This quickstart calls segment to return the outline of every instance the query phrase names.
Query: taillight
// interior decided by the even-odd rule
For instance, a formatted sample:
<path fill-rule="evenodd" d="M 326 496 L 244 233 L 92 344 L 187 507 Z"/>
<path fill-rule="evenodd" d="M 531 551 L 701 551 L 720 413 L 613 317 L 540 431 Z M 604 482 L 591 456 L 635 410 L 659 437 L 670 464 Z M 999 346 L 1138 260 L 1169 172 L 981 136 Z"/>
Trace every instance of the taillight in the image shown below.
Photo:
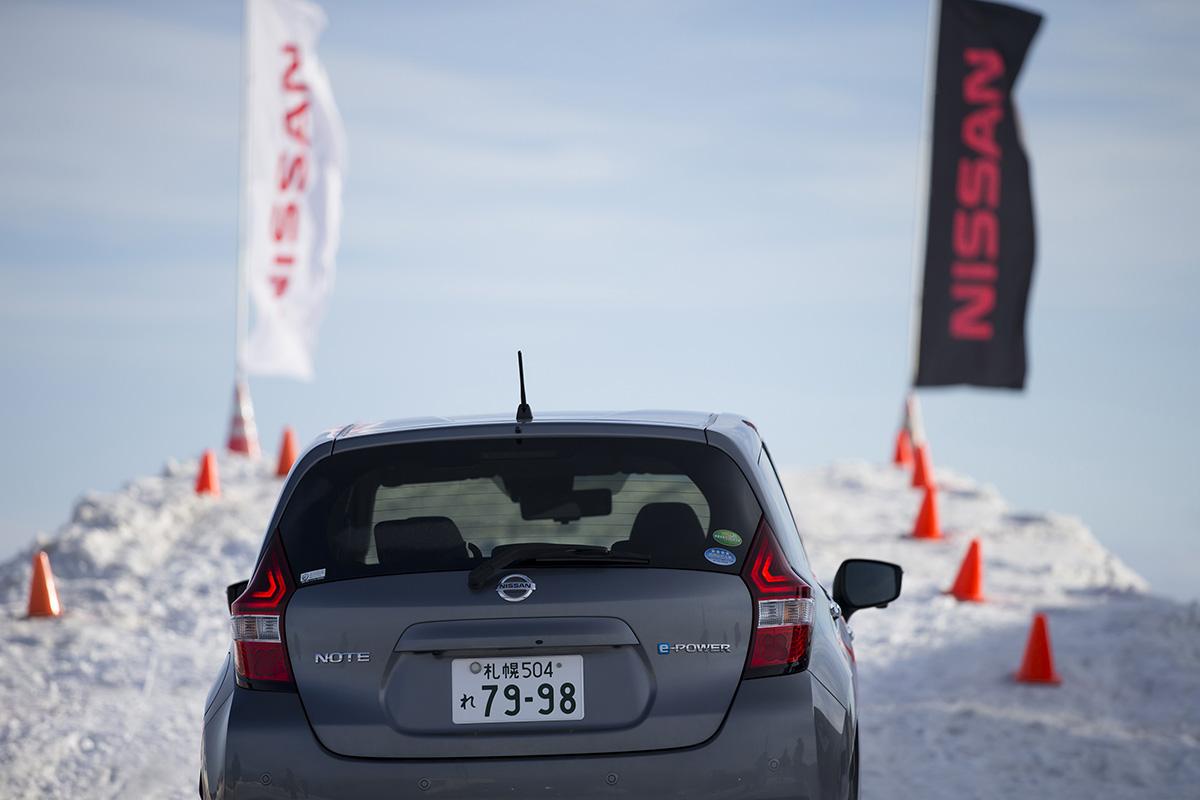
<path fill-rule="evenodd" d="M 283 634 L 283 612 L 293 588 L 289 569 L 277 536 L 272 536 L 267 549 L 246 589 L 231 606 L 231 621 L 235 666 L 239 684 L 248 688 L 282 688 L 291 686 L 293 682 Z"/>
<path fill-rule="evenodd" d="M 780 548 L 773 532 L 764 517 L 761 521 L 742 576 L 754 599 L 754 626 L 744 678 L 752 678 L 796 672 L 807 668 L 813 616 L 812 588 L 794 572 Z"/>

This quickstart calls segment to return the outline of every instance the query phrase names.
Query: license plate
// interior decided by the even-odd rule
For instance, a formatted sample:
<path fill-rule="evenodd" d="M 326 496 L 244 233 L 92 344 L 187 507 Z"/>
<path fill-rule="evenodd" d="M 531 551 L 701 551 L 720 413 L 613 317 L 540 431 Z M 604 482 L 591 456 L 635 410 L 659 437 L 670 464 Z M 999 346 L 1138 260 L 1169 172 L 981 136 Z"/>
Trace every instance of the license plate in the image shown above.
<path fill-rule="evenodd" d="M 583 656 L 577 655 L 555 655 L 540 657 L 489 658 L 465 658 L 452 660 L 452 719 L 454 724 L 472 724 L 579 720 L 584 718 Z"/>

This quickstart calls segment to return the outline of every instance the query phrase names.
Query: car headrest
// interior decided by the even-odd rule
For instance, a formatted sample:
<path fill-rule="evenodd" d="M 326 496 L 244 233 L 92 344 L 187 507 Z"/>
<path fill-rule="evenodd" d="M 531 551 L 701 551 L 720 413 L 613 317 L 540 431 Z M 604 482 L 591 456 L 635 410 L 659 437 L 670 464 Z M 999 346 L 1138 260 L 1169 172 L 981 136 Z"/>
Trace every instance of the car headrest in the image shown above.
<path fill-rule="evenodd" d="M 670 502 L 648 503 L 639 512 L 632 526 L 628 541 L 628 550 L 647 554 L 653 559 L 660 553 L 675 561 L 689 557 L 702 549 L 706 538 L 704 530 L 692 507 L 686 503 Z"/>
<path fill-rule="evenodd" d="M 381 564 L 396 566 L 411 561 L 422 567 L 451 567 L 468 565 L 468 555 L 464 540 L 458 528 L 450 518 L 439 516 L 426 516 L 379 522 L 374 529 L 377 556 Z"/>

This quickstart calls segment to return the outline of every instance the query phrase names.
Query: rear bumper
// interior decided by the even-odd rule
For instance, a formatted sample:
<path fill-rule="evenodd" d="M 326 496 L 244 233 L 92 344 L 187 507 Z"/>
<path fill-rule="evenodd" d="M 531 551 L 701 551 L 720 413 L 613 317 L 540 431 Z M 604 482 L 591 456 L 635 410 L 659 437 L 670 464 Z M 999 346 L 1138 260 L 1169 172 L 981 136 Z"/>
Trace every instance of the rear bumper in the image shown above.
<path fill-rule="evenodd" d="M 847 711 L 808 673 L 743 682 L 722 728 L 706 743 L 686 749 L 607 755 L 478 759 L 392 760 L 346 758 L 330 753 L 315 739 L 296 694 L 234 690 L 206 721 L 203 760 L 209 800 L 245 800 L 363 798 L 595 798 L 790 798 L 845 798 L 853 729 Z"/>

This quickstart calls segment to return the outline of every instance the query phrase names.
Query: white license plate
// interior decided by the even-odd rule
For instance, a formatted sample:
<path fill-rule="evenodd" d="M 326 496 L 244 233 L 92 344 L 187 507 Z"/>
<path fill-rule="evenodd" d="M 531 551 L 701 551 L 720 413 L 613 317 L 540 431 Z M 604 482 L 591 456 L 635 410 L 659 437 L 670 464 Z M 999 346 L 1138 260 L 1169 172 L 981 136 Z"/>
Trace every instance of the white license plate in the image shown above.
<path fill-rule="evenodd" d="M 452 719 L 454 724 L 472 724 L 579 720 L 584 718 L 583 658 L 579 655 L 555 655 L 541 657 L 475 658 L 453 659 L 452 664 Z"/>

